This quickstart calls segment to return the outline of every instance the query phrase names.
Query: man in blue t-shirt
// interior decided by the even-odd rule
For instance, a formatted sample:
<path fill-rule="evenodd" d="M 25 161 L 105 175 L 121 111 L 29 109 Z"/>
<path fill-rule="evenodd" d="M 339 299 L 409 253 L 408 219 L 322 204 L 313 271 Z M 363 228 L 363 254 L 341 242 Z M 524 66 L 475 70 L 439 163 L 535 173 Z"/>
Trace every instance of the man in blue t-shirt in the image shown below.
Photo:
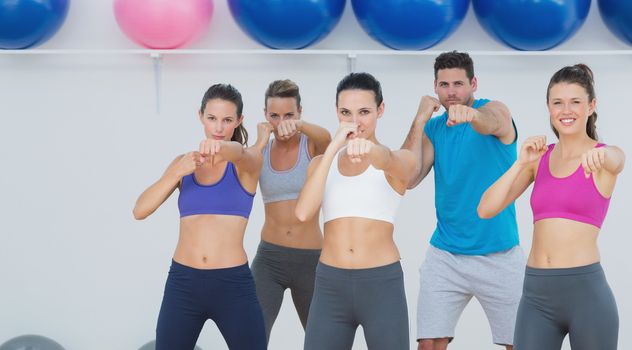
<path fill-rule="evenodd" d="M 413 151 L 421 160 L 408 188 L 415 188 L 434 166 L 436 218 L 437 222 L 425 260 L 420 269 L 420 287 L 417 316 L 417 337 L 420 350 L 444 350 L 453 338 L 457 321 L 472 296 L 476 297 L 484 309 L 491 327 L 494 343 L 512 349 L 515 318 L 520 297 L 526 259 L 519 245 L 517 225 L 513 203 L 493 219 L 480 219 L 477 214 L 477 206 L 482 195 L 515 161 L 517 132 L 509 110 L 502 102 L 473 98 L 478 84 L 469 54 L 453 51 L 443 53 L 436 58 L 434 69 L 435 76 L 434 89 L 437 97 L 423 96 L 409 133 L 402 147 Z M 442 106 L 446 112 L 430 119 Z"/>

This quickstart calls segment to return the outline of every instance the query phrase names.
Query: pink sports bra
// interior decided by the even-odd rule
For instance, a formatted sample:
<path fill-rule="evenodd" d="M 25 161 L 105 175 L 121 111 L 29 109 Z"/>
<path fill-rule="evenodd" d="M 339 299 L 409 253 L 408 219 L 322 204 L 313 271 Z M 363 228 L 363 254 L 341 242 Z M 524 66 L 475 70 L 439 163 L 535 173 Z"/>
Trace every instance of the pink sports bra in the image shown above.
<path fill-rule="evenodd" d="M 551 144 L 540 160 L 530 200 L 534 218 L 534 222 L 548 218 L 563 218 L 589 224 L 600 228 L 605 218 L 611 198 L 606 198 L 600 193 L 595 185 L 592 173 L 587 179 L 581 165 L 569 176 L 561 178 L 554 177 L 550 171 L 549 159 L 555 144 Z M 599 143 L 595 146 L 603 148 L 604 144 Z"/>

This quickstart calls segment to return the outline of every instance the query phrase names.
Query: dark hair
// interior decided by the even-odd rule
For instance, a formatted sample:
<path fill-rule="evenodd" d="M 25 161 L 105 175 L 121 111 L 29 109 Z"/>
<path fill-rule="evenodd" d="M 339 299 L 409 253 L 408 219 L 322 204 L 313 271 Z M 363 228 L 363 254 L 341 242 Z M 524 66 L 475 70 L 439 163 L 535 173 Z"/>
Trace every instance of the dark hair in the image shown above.
<path fill-rule="evenodd" d="M 342 79 L 339 83 L 337 87 L 336 96 L 336 106 L 338 103 L 338 98 L 340 93 L 345 90 L 361 90 L 372 91 L 374 94 L 376 103 L 379 107 L 383 101 L 383 99 L 380 82 L 372 75 L 368 73 L 350 73 Z"/>
<path fill-rule="evenodd" d="M 436 81 L 439 70 L 448 69 L 459 68 L 465 70 L 467 76 L 470 82 L 471 82 L 474 76 L 474 69 L 473 62 L 469 54 L 464 52 L 451 51 L 442 53 L 435 59 L 434 70 L 434 76 Z"/>
<path fill-rule="evenodd" d="M 214 99 L 219 99 L 231 102 L 236 106 L 236 110 L 237 118 L 242 118 L 243 106 L 242 96 L 236 88 L 229 84 L 214 84 L 205 93 L 202 99 L 200 110 L 200 113 L 204 113 L 205 108 L 208 101 Z M 243 145 L 247 145 L 248 139 L 248 133 L 244 126 L 243 127 L 243 121 L 234 131 L 231 141 L 236 141 Z"/>
<path fill-rule="evenodd" d="M 576 84 L 584 88 L 588 95 L 589 103 L 595 99 L 594 80 L 592 71 L 586 64 L 576 64 L 572 66 L 566 66 L 556 72 L 552 77 L 548 85 L 546 98 L 548 104 L 550 91 L 553 86 L 560 83 Z M 597 113 L 593 112 L 588 118 L 586 127 L 586 131 L 589 137 L 597 141 L 598 137 L 596 129 Z M 551 124 L 551 127 L 557 138 L 559 138 L 559 133 Z"/>
<path fill-rule="evenodd" d="M 298 85 L 289 79 L 283 80 L 277 80 L 272 82 L 268 87 L 265 93 L 265 98 L 264 103 L 267 108 L 267 100 L 274 97 L 289 98 L 294 98 L 296 101 L 297 107 L 301 108 L 301 99 Z"/>

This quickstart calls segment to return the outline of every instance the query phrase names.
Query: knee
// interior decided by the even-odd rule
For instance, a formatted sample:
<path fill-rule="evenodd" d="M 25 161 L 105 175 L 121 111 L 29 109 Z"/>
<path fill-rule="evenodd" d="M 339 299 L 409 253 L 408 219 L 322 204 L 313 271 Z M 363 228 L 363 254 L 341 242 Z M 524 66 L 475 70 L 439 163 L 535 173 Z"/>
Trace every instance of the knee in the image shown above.
<path fill-rule="evenodd" d="M 436 339 L 421 339 L 418 343 L 418 350 L 446 350 L 449 342 L 451 338 L 438 338 Z"/>
<path fill-rule="evenodd" d="M 418 341 L 418 350 L 434 350 L 434 340 L 430 339 L 423 339 Z"/>

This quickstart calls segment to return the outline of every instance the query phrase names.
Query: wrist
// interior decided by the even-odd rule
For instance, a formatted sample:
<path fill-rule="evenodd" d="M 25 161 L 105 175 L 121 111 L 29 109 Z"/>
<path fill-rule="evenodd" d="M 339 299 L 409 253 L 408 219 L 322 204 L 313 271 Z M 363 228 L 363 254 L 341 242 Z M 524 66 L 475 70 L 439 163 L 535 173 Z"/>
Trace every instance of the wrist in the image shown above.
<path fill-rule="evenodd" d="M 327 146 L 327 147 L 323 153 L 323 159 L 325 159 L 334 158 L 335 156 L 338 152 L 344 145 L 339 145 L 338 143 L 332 142 Z"/>
<path fill-rule="evenodd" d="M 173 169 L 171 170 L 166 172 L 163 178 L 170 182 L 178 182 L 187 174 L 182 173 L 179 169 Z"/>
<path fill-rule="evenodd" d="M 430 119 L 431 115 L 425 114 L 417 114 L 415 117 L 414 122 L 416 126 L 424 126 L 429 119 Z"/>
<path fill-rule="evenodd" d="M 522 170 L 525 168 L 526 168 L 527 164 L 519 159 L 517 159 L 512 166 L 521 171 Z"/>

